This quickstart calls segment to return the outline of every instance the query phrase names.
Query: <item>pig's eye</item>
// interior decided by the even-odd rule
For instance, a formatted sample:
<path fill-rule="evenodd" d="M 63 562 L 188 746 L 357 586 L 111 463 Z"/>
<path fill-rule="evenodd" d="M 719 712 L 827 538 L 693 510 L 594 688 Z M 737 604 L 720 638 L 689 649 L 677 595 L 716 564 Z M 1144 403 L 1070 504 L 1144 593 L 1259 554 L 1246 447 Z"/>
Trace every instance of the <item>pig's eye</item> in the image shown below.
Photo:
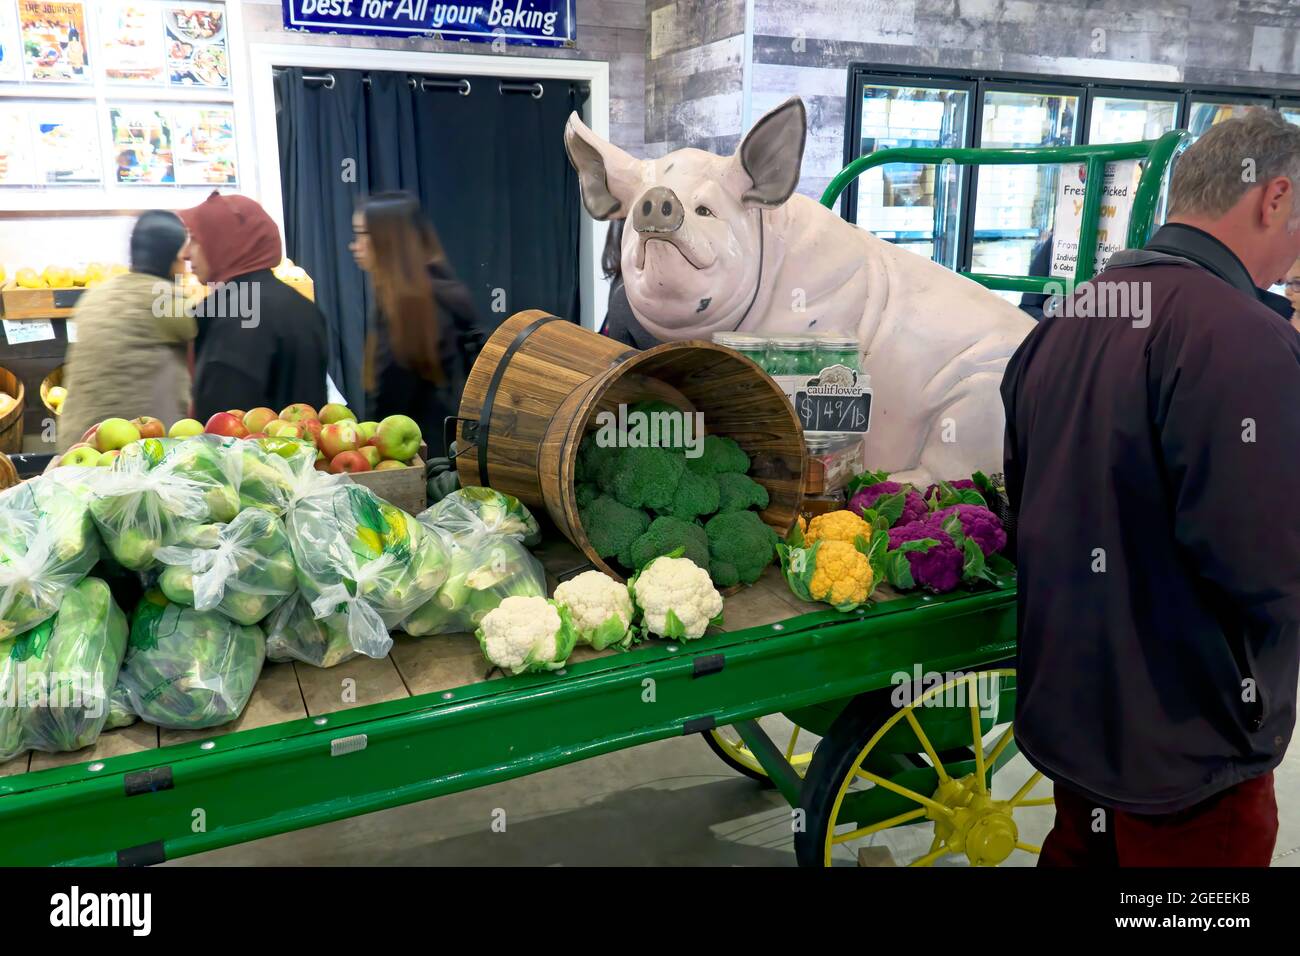
<path fill-rule="evenodd" d="M 713 217 L 714 213 L 710 209 L 702 205 L 696 206 L 695 212 L 698 216 L 705 217 Z"/>

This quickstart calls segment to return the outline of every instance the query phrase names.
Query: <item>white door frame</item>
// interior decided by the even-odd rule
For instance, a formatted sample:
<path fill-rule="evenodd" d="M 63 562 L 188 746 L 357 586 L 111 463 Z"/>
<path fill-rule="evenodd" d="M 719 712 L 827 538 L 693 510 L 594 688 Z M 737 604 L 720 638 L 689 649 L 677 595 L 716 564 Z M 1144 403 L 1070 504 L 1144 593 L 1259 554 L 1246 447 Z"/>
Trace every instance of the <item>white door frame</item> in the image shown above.
<path fill-rule="evenodd" d="M 571 80 L 589 83 L 590 95 L 583 111 L 583 119 L 600 137 L 609 138 L 609 65 L 607 61 L 514 56 L 386 50 L 311 44 L 253 44 L 248 47 L 250 106 L 256 141 L 259 199 L 283 230 L 284 216 L 280 177 L 273 81 L 274 67 L 329 69 L 379 70 L 472 77 L 481 76 Z M 582 208 L 580 215 L 580 275 L 581 321 L 584 328 L 595 329 L 606 313 L 609 291 L 599 264 L 607 223 L 595 221 Z M 510 303 L 509 313 L 533 307 L 530 303 Z M 546 242 L 549 237 L 537 236 L 535 241 Z"/>

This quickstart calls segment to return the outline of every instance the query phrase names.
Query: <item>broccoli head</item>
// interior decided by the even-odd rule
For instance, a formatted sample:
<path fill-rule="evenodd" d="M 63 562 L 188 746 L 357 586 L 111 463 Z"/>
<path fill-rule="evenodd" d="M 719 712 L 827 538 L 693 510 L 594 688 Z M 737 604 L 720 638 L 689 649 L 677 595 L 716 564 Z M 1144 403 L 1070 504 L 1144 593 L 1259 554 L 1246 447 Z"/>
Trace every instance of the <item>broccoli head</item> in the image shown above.
<path fill-rule="evenodd" d="M 750 508 L 765 509 L 769 503 L 769 496 L 766 488 L 746 475 L 734 473 L 720 473 L 714 477 L 720 492 L 718 511 L 723 513 L 749 510 Z"/>
<path fill-rule="evenodd" d="M 579 509 L 583 509 L 587 507 L 599 496 L 600 492 L 599 488 L 593 483 L 587 482 L 580 482 L 575 485 L 575 496 L 577 505 Z"/>
<path fill-rule="evenodd" d="M 777 534 L 753 510 L 717 514 L 704 525 L 710 551 L 710 572 L 715 583 L 721 587 L 729 587 L 739 583 L 750 584 L 759 578 L 776 555 Z"/>
<path fill-rule="evenodd" d="M 699 567 L 707 569 L 709 565 L 709 540 L 703 528 L 691 521 L 669 516 L 661 516 L 651 522 L 647 531 L 638 538 L 632 546 L 633 567 L 640 569 L 657 557 L 670 554 L 680 548 L 684 549 L 682 556 L 688 558 Z"/>
<path fill-rule="evenodd" d="M 685 467 L 685 461 L 681 453 L 662 448 L 648 447 L 629 447 L 621 450 L 612 478 L 612 487 L 606 489 L 617 500 L 628 507 L 666 510 L 672 505 L 675 492 Z"/>
<path fill-rule="evenodd" d="M 600 450 L 596 443 L 595 433 L 589 433 L 581 441 L 575 460 L 575 466 L 574 477 L 575 483 L 589 483 L 595 480 L 595 469 L 596 453 Z"/>
<path fill-rule="evenodd" d="M 601 558 L 614 557 L 626 567 L 633 567 L 631 553 L 633 544 L 646 530 L 650 522 L 649 516 L 640 510 L 625 506 L 609 496 L 602 495 L 595 498 L 587 508 L 580 510 L 579 515 L 582 526 L 592 546 Z"/>
<path fill-rule="evenodd" d="M 700 474 L 685 468 L 675 491 L 671 505 L 666 510 L 669 515 L 689 521 L 697 517 L 709 515 L 719 510 L 720 498 L 719 483 L 713 476 Z"/>
<path fill-rule="evenodd" d="M 686 464 L 694 471 L 703 474 L 715 475 L 725 473 L 746 474 L 750 466 L 750 458 L 739 445 L 731 438 L 709 435 L 704 438 L 701 455 L 696 458 L 686 458 Z"/>

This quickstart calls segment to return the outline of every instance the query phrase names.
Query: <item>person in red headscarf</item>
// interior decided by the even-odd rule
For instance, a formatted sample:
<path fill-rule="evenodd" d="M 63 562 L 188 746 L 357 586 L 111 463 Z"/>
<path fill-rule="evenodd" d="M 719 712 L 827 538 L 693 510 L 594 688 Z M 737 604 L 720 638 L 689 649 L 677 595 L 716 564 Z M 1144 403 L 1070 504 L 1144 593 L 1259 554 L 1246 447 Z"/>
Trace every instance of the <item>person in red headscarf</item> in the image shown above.
<path fill-rule="evenodd" d="M 202 204 L 179 214 L 190 234 L 189 259 L 197 278 L 212 288 L 209 294 L 196 308 L 197 330 L 193 392 L 195 415 L 202 422 L 217 412 L 264 407 L 277 411 L 300 401 L 319 409 L 326 399 L 327 332 L 325 318 L 313 302 L 276 278 L 272 271 L 283 259 L 279 228 L 261 206 L 247 197 L 214 192 Z"/>

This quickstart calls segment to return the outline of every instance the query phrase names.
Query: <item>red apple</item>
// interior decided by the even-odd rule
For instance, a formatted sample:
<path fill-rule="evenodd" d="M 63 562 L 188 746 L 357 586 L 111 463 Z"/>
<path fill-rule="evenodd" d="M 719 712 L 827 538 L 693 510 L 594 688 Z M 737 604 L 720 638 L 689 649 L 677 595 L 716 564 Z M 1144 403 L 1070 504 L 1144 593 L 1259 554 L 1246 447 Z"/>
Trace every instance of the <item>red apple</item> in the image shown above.
<path fill-rule="evenodd" d="M 347 420 L 323 426 L 319 434 L 318 444 L 322 452 L 333 461 L 340 453 L 357 450 L 361 444 L 361 436 L 354 421 Z"/>
<path fill-rule="evenodd" d="M 382 457 L 377 448 L 367 445 L 360 447 L 358 450 L 366 459 L 371 469 L 376 469 L 382 460 Z"/>
<path fill-rule="evenodd" d="M 319 419 L 317 411 L 311 406 L 304 403 L 295 403 L 281 410 L 278 417 L 286 421 L 295 422 L 305 419 Z"/>
<path fill-rule="evenodd" d="M 371 470 L 369 463 L 363 455 L 357 450 L 348 450 L 340 453 L 332 458 L 328 470 L 333 474 L 362 472 Z"/>
<path fill-rule="evenodd" d="M 409 467 L 404 463 L 390 459 L 385 459 L 372 469 L 377 471 L 386 470 L 392 470 L 403 469 Z"/>
<path fill-rule="evenodd" d="M 244 425 L 241 418 L 227 412 L 218 412 L 209 418 L 204 429 L 206 433 L 238 438 L 245 438 L 249 434 L 248 430 Z"/>
<path fill-rule="evenodd" d="M 260 433 L 265 431 L 270 422 L 277 419 L 277 413 L 268 407 L 258 407 L 252 409 L 242 417 L 243 423 L 250 433 Z"/>
<path fill-rule="evenodd" d="M 242 409 L 228 409 L 226 413 L 242 420 L 246 414 L 246 411 Z"/>
<path fill-rule="evenodd" d="M 166 430 L 163 422 L 156 418 L 148 416 L 142 416 L 130 421 L 139 430 L 140 438 L 160 438 L 164 437 Z"/>
<path fill-rule="evenodd" d="M 302 419 L 298 424 L 304 429 L 303 438 L 309 438 L 319 447 L 323 428 L 322 424 L 318 419 L 312 418 Z"/>

